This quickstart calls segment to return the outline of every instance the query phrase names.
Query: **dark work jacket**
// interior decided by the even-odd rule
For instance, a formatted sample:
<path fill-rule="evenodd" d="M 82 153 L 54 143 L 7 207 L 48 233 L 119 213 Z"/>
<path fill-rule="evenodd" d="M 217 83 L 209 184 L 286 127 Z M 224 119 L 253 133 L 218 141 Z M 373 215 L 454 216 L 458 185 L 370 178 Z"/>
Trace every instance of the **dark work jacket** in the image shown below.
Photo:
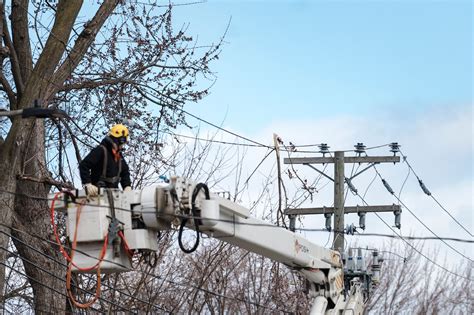
<path fill-rule="evenodd" d="M 97 186 L 104 186 L 108 188 L 118 188 L 119 181 L 123 189 L 124 188 L 131 185 L 129 168 L 121 153 L 119 161 L 115 161 L 112 151 L 113 145 L 113 141 L 110 137 L 106 137 L 101 141 L 101 145 L 93 149 L 79 164 L 80 177 L 83 185 L 91 183 Z M 116 182 L 112 183 L 105 181 L 101 179 L 103 172 L 104 159 L 107 158 L 106 169 L 105 175 L 109 180 L 114 177 L 119 177 Z M 107 154 L 104 158 L 104 150 L 102 146 L 105 146 Z M 121 163 L 121 171 L 119 175 L 120 166 L 119 163 Z"/>

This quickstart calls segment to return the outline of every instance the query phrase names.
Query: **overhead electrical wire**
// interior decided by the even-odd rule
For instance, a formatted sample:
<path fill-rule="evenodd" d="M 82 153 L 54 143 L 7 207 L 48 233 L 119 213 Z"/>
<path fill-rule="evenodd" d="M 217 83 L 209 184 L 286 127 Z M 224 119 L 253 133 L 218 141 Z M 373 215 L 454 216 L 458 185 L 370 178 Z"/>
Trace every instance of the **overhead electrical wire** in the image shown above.
<path fill-rule="evenodd" d="M 411 170 L 409 169 L 407 174 L 403 182 L 398 195 L 399 197 L 400 199 L 402 194 L 402 193 L 405 186 L 411 173 Z M 375 176 L 377 176 L 376 174 Z"/>
<path fill-rule="evenodd" d="M 206 120 L 195 115 L 190 113 L 183 109 L 179 108 L 176 110 L 179 110 L 184 113 L 192 117 L 209 125 L 224 132 L 232 135 L 238 138 L 240 138 L 244 140 L 259 146 L 261 147 L 265 147 L 271 149 L 272 147 L 261 143 L 233 132 L 219 126 Z"/>
<path fill-rule="evenodd" d="M 371 233 L 363 232 L 365 233 L 360 233 L 352 235 L 353 234 L 345 234 L 351 236 L 366 236 L 375 237 L 373 236 L 388 238 L 394 238 L 396 239 L 400 237 L 391 234 L 375 233 Z M 326 233 L 339 232 L 344 233 L 348 231 L 339 231 L 335 230 L 329 231 L 326 229 L 321 229 L 301 228 L 294 229 L 298 231 L 311 232 L 328 232 Z M 401 236 L 405 239 L 412 240 L 439 240 L 439 237 L 424 236 Z M 442 239 L 448 241 L 467 243 L 474 243 L 474 240 L 470 240 L 457 238 L 445 237 L 440 237 Z"/>
<path fill-rule="evenodd" d="M 437 203 L 439 207 L 447 213 L 451 218 L 454 221 L 465 231 L 472 237 L 474 237 L 474 235 L 462 224 L 440 203 L 426 187 L 424 183 L 415 171 L 411 165 L 408 161 L 407 156 L 403 154 L 403 153 L 399 148 L 400 152 L 400 153 L 403 157 L 404 164 L 405 163 L 406 163 L 408 167 L 413 173 L 416 177 L 418 181 L 420 186 L 425 194 L 429 196 Z"/>
<path fill-rule="evenodd" d="M 290 161 L 290 166 L 292 170 L 295 177 L 299 180 L 302 185 L 303 190 L 307 191 L 309 194 L 312 201 L 313 193 L 316 192 L 317 194 L 318 190 L 317 191 L 316 186 L 319 182 L 321 178 L 321 177 L 325 170 L 327 165 L 324 168 L 323 173 L 320 173 L 320 177 L 314 182 L 314 187 L 313 186 L 308 186 L 306 181 L 302 179 L 301 178 L 298 174 L 294 167 L 291 158 L 292 160 L 291 153 L 294 151 L 288 150 L 287 149 L 287 154 L 288 158 Z M 314 188 L 314 191 L 313 190 L 312 188 Z"/>
<path fill-rule="evenodd" d="M 52 260 L 58 264 L 63 265 L 61 266 L 68 267 L 65 263 L 56 259 L 56 258 L 46 254 L 26 243 L 20 239 L 4 231 L 0 230 L 0 233 L 12 238 L 41 255 L 47 258 Z M 0 223 L 0 226 L 2 226 L 15 231 L 35 238 L 43 241 L 57 247 L 57 243 L 51 240 L 41 236 L 12 227 L 5 224 Z M 128 267 L 118 263 L 104 258 L 103 260 L 104 262 L 113 263 L 118 266 L 125 269 Z M 98 260 L 98 258 L 89 254 L 85 252 L 81 252 L 79 249 L 75 251 L 78 252 L 94 260 Z M 71 250 L 71 247 L 65 245 L 64 248 Z M 122 293 L 125 294 L 127 293 Z M 140 301 L 143 302 L 145 301 Z"/>
<path fill-rule="evenodd" d="M 0 250 L 7 252 L 15 257 L 21 258 L 24 264 L 26 263 L 40 270 L 50 276 L 56 279 L 61 281 L 65 281 L 63 278 L 58 276 L 52 272 L 43 268 L 36 263 L 24 257 L 21 257 L 19 254 L 7 249 L 2 246 L 0 246 Z M 76 286 L 74 286 L 78 289 L 85 292 L 85 293 L 93 295 L 92 293 L 86 290 Z M 32 277 L 28 276 L 27 275 L 28 279 L 32 279 Z M 43 282 L 38 284 L 43 285 Z M 129 310 L 125 308 L 121 309 L 127 310 Z"/>
<path fill-rule="evenodd" d="M 432 234 L 447 246 L 454 251 L 463 257 L 471 262 L 474 262 L 471 258 L 465 255 L 459 251 L 451 245 L 442 239 L 429 227 L 403 202 L 393 191 L 388 183 L 381 175 L 376 167 L 374 165 L 374 169 L 378 176 L 381 180 L 384 185 L 391 195 L 398 200 L 398 201 L 405 209 L 409 211 L 412 216 L 421 224 Z"/>
<path fill-rule="evenodd" d="M 402 258 L 405 263 L 408 259 L 407 257 L 402 256 L 397 253 L 389 251 L 383 250 L 378 252 L 381 253 L 386 253 L 399 257 L 401 260 Z M 384 260 L 386 260 L 385 257 Z"/>
<path fill-rule="evenodd" d="M 39 250 L 35 248 L 16 237 L 3 231 L 0 231 L 3 234 L 14 239 L 18 242 L 31 249 L 41 255 L 67 268 L 67 264 L 64 263 L 51 256 L 46 254 Z M 53 246 L 57 246 L 57 243 L 43 237 L 18 229 L 12 227 L 4 224 L 0 224 L 0 225 L 16 231 L 44 241 L 53 245 Z M 142 303 L 148 304 L 153 307 L 160 308 L 159 306 L 151 304 L 150 303 L 133 296 L 125 292 L 113 288 L 118 292 L 123 295 L 129 297 Z M 78 252 L 90 258 L 97 260 L 97 257 L 91 255 L 85 252 L 78 250 L 75 251 Z M 104 259 L 102 260 L 117 265 L 122 268 L 127 269 L 127 267 L 110 260 Z M 64 248 L 71 250 L 72 247 L 64 246 Z M 105 284 L 104 286 L 110 288 L 110 286 Z M 161 309 L 165 312 L 167 310 Z"/>
<path fill-rule="evenodd" d="M 450 270 L 434 261 L 430 258 L 424 254 L 409 242 L 400 234 L 398 233 L 376 212 L 373 213 L 399 238 L 403 241 L 420 255 L 426 259 L 429 262 L 441 269 L 453 275 L 467 280 L 471 281 L 473 280 L 465 276 L 460 275 Z M 366 206 L 370 206 L 369 205 L 361 195 L 357 192 L 354 194 L 357 195 Z M 441 239 L 438 237 L 437 235 L 437 239 Z"/>
<path fill-rule="evenodd" d="M 206 139 L 197 137 L 182 135 L 167 131 L 159 131 L 173 136 L 186 138 L 194 140 L 203 141 L 213 143 L 225 144 L 229 145 L 240 146 L 253 147 L 257 147 L 261 148 L 262 147 L 261 145 L 253 144 L 239 143 L 223 141 L 211 139 Z"/>
<path fill-rule="evenodd" d="M 375 213 L 380 220 L 394 232 L 397 236 L 399 238 L 402 240 L 415 250 L 426 259 L 438 267 L 452 274 L 465 279 L 470 280 L 472 280 L 465 277 L 455 273 L 438 264 L 425 255 L 414 247 L 410 243 L 406 241 L 405 237 L 399 234 L 388 224 L 376 213 Z M 442 238 L 435 234 L 435 238 L 432 239 L 440 240 L 447 244 L 448 246 L 452 248 L 449 244 L 443 241 L 446 240 L 455 240 L 457 241 L 461 239 L 443 238 Z M 365 201 L 363 197 L 356 193 L 366 205 L 368 205 Z M 466 242 L 471 243 L 471 241 L 469 240 L 461 240 L 462 242 Z M 461 254 L 464 257 L 472 261 L 471 259 Z M 377 175 L 373 178 L 375 179 Z"/>
<path fill-rule="evenodd" d="M 169 280 L 163 280 L 166 281 L 166 282 L 181 286 L 187 286 L 210 294 L 216 296 L 226 299 L 231 299 L 237 301 L 254 305 L 273 312 L 280 312 L 284 314 L 294 314 L 294 312 L 292 312 L 284 310 L 277 308 L 272 308 L 262 304 L 244 299 L 236 297 L 230 297 L 223 294 L 211 291 L 207 289 L 189 284 L 189 285 L 173 282 L 175 281 Z M 159 279 L 162 280 L 161 277 L 155 275 L 151 275 L 151 276 Z"/>
<path fill-rule="evenodd" d="M 271 149 L 261 160 L 254 169 L 244 182 L 241 190 L 237 192 L 237 195 L 241 193 L 245 188 L 246 186 L 249 182 L 252 177 L 263 163 L 270 155 L 275 149 Z"/>

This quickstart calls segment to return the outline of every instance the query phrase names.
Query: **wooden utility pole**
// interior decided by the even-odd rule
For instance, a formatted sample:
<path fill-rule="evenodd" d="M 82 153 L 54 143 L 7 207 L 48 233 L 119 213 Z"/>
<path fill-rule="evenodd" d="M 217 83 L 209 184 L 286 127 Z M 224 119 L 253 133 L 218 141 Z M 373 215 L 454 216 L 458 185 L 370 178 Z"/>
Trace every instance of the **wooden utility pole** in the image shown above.
<path fill-rule="evenodd" d="M 343 234 L 344 226 L 344 183 L 345 179 L 344 168 L 344 152 L 342 151 L 335 152 L 334 165 L 334 215 L 334 237 L 333 248 L 341 252 L 344 250 L 344 232 Z"/>
<path fill-rule="evenodd" d="M 344 250 L 344 214 L 349 213 L 358 213 L 360 220 L 359 226 L 364 229 L 365 227 L 365 214 L 371 212 L 392 212 L 397 216 L 401 214 L 401 209 L 399 205 L 361 206 L 353 206 L 345 207 L 344 202 L 344 190 L 346 183 L 353 192 L 358 193 L 351 181 L 354 178 L 375 165 L 381 163 L 396 163 L 400 162 L 400 156 L 360 156 L 360 152 L 364 152 L 363 148 L 366 148 L 361 144 L 359 144 L 358 156 L 345 156 L 344 151 L 336 151 L 334 157 L 316 157 L 284 158 L 284 164 L 302 164 L 310 167 L 334 182 L 334 207 L 308 208 L 286 209 L 284 213 L 290 217 L 290 226 L 294 228 L 296 215 L 319 214 L 324 214 L 328 220 L 333 213 L 335 218 L 333 222 L 334 230 L 334 239 L 332 248 L 341 252 Z M 344 167 L 346 163 L 370 163 L 367 167 L 349 178 L 345 177 Z M 330 164 L 334 164 L 334 178 L 332 178 L 315 167 L 311 164 Z"/>

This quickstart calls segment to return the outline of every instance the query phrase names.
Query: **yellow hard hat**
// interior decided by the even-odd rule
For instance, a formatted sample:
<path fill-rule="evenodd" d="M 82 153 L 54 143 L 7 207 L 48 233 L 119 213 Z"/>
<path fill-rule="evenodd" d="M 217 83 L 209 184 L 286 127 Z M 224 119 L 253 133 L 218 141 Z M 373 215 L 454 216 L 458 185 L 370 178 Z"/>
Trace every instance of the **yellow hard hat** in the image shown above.
<path fill-rule="evenodd" d="M 127 138 L 129 134 L 129 131 L 127 127 L 122 124 L 117 124 L 113 126 L 112 126 L 109 132 L 109 136 L 113 137 L 118 138 L 124 137 Z"/>

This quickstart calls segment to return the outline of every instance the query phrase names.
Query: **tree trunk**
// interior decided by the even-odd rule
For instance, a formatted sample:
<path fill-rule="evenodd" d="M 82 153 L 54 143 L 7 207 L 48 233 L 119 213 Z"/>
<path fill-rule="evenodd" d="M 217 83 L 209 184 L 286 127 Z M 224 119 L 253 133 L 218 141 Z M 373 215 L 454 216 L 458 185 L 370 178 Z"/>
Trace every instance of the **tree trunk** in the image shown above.
<path fill-rule="evenodd" d="M 14 207 L 16 186 L 16 169 L 18 169 L 18 164 L 20 149 L 21 137 L 17 137 L 20 129 L 18 123 L 13 125 L 5 141 L 0 147 L 0 181 L 2 189 L 0 192 L 0 246 L 2 250 L 0 250 L 0 261 L 2 264 L 0 270 L 0 287 L 2 291 L 2 309 L 4 305 L 5 279 L 5 263 L 6 263 L 8 243 L 11 232 L 10 228 L 12 223 L 12 216 Z"/>
<path fill-rule="evenodd" d="M 60 310 L 64 310 L 66 298 L 58 292 L 64 293 L 65 284 L 64 280 L 65 273 L 64 260 L 57 249 L 53 248 L 52 244 L 45 241 L 52 239 L 48 208 L 47 195 L 50 189 L 49 185 L 31 182 L 26 182 L 19 179 L 16 192 L 20 194 L 15 200 L 15 215 L 13 219 L 13 226 L 25 232 L 30 231 L 34 233 L 33 237 L 25 233 L 20 233 L 13 229 L 12 234 L 20 240 L 14 242 L 22 259 L 33 289 L 36 314 L 49 313 L 56 313 Z M 37 120 L 27 132 L 37 136 L 29 137 L 25 147 L 25 156 L 30 159 L 24 159 L 25 163 L 21 163 L 22 173 L 35 177 L 44 177 L 49 175 L 45 164 L 44 129 L 43 121 Z M 33 199 L 22 195 L 38 197 L 42 199 Z M 41 251 L 43 255 L 34 251 L 31 247 Z M 49 271 L 52 275 L 47 273 L 43 270 Z"/>
<path fill-rule="evenodd" d="M 47 175 L 47 169 L 45 164 L 44 139 L 44 123 L 40 120 L 22 120 L 17 117 L 4 144 L 1 148 L 0 181 L 6 183 L 4 191 L 0 194 L 2 231 L 12 235 L 14 243 L 22 259 L 28 279 L 33 289 L 36 314 L 55 313 L 65 309 L 64 284 L 65 267 L 53 260 L 63 262 L 57 250 L 53 248 L 51 244 L 45 241 L 51 239 L 51 228 L 49 223 L 48 206 L 46 198 L 50 187 L 41 183 L 23 181 L 17 177 L 24 174 L 34 177 L 42 177 Z M 2 233 L 0 240 L 0 247 L 8 248 L 8 237 Z M 0 279 L 2 287 L 4 289 L 5 268 L 1 268 Z M 7 251 L 3 250 L 0 257 L 1 261 L 5 261 Z M 12 230 L 5 227 L 12 226 Z"/>

